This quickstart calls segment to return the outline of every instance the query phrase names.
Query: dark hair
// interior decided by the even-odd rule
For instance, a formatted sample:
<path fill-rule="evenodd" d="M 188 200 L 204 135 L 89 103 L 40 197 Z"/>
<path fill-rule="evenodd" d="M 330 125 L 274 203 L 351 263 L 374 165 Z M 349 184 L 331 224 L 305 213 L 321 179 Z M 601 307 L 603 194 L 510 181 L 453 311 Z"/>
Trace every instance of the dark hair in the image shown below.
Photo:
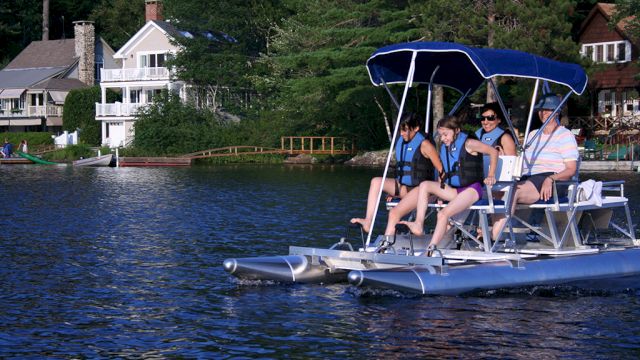
<path fill-rule="evenodd" d="M 414 129 L 421 126 L 421 121 L 422 123 L 420 116 L 414 113 L 405 113 L 401 119 L 399 128 L 402 130 L 405 129 Z"/>
<path fill-rule="evenodd" d="M 489 110 L 493 111 L 500 120 L 505 120 L 505 117 L 501 107 L 500 106 L 498 102 L 492 102 L 486 104 L 482 107 L 481 114 Z"/>

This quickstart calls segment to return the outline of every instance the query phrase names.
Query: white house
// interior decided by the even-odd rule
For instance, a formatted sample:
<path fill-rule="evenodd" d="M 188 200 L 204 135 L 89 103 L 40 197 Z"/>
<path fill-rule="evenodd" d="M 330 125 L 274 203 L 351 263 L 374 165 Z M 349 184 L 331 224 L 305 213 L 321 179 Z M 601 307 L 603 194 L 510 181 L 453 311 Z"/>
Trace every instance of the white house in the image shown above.
<path fill-rule="evenodd" d="M 121 68 L 115 69 L 102 69 L 100 86 L 102 92 L 101 103 L 96 103 L 96 120 L 102 122 L 102 144 L 112 147 L 128 146 L 134 138 L 134 126 L 138 109 L 153 102 L 153 97 L 164 89 L 174 92 L 185 98 L 185 83 L 173 78 L 171 70 L 165 66 L 166 61 L 179 51 L 179 47 L 171 43 L 178 36 L 185 36 L 169 23 L 162 20 L 162 2 L 158 0 L 145 0 L 146 24 L 120 49 L 114 54 L 114 58 L 122 62 Z M 121 94 L 122 102 L 107 103 L 107 88 Z"/>

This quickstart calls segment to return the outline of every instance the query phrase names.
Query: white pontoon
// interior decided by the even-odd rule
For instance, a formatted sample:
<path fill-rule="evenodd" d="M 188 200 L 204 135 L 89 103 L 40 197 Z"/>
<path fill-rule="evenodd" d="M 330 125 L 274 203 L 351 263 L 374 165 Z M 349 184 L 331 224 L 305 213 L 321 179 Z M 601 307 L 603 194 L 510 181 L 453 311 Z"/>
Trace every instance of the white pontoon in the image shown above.
<path fill-rule="evenodd" d="M 380 235 L 373 242 L 370 234 L 355 247 L 344 238 L 328 249 L 290 246 L 289 255 L 282 256 L 228 259 L 224 263 L 225 270 L 240 278 L 300 282 L 318 282 L 349 281 L 352 285 L 394 289 L 423 294 L 458 294 L 477 290 L 542 285 L 570 284 L 583 287 L 600 286 L 619 280 L 627 281 L 630 288 L 635 286 L 640 275 L 640 241 L 636 238 L 623 181 L 605 182 L 598 194 L 586 196 L 580 191 L 579 181 L 558 182 L 553 186 L 569 186 L 568 196 L 559 198 L 556 188 L 552 200 L 525 206 L 520 204 L 514 217 L 509 214 L 513 189 L 522 171 L 521 155 L 517 157 L 500 157 L 499 182 L 492 188 L 487 188 L 486 197 L 472 206 L 467 216 L 451 219 L 453 239 L 429 257 L 423 255 L 430 236 L 417 237 L 407 234 L 398 234 L 391 239 Z M 399 110 L 390 149 L 394 149 L 400 116 L 404 111 L 409 89 L 416 84 L 428 84 L 425 130 L 430 122 L 432 86 L 439 85 L 456 90 L 461 96 L 449 113 L 455 113 L 464 101 L 487 81 L 499 77 L 528 79 L 534 82 L 524 139 L 528 139 L 538 91 L 549 92 L 551 86 L 564 89 L 566 93 L 549 119 L 553 119 L 572 94 L 581 95 L 587 84 L 587 77 L 581 66 L 555 61 L 518 51 L 474 48 L 452 43 L 428 42 L 415 42 L 384 47 L 375 52 L 366 63 L 372 84 L 385 87 Z M 508 220 L 500 238 L 494 243 L 476 238 L 475 229 L 480 228 L 484 234 L 490 234 L 490 214 L 505 214 Z M 496 94 L 509 128 L 514 129 L 494 81 L 488 81 Z M 388 86 L 399 83 L 404 89 L 399 102 Z M 535 141 L 535 136 L 526 143 L 516 142 L 520 154 Z M 492 191 L 505 191 L 504 200 L 492 199 Z M 391 155 L 390 150 L 383 176 L 387 176 Z M 435 212 L 444 205 L 431 204 L 430 211 Z"/>

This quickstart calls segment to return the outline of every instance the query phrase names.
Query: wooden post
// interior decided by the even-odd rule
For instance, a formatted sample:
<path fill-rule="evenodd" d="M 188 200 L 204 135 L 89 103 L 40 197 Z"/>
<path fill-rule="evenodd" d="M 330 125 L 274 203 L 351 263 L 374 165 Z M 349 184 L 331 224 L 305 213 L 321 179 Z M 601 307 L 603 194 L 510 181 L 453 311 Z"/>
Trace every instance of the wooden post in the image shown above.
<path fill-rule="evenodd" d="M 293 137 L 288 138 L 290 139 L 290 148 L 289 150 L 290 154 L 293 154 Z"/>
<path fill-rule="evenodd" d="M 281 137 L 281 150 L 285 150 L 284 144 L 285 140 L 285 138 L 283 137 Z"/>
<path fill-rule="evenodd" d="M 330 138 L 331 142 L 331 153 L 333 156 L 334 152 L 334 139 L 336 138 L 332 137 Z"/>
<path fill-rule="evenodd" d="M 313 154 L 313 137 L 310 137 L 310 153 Z"/>

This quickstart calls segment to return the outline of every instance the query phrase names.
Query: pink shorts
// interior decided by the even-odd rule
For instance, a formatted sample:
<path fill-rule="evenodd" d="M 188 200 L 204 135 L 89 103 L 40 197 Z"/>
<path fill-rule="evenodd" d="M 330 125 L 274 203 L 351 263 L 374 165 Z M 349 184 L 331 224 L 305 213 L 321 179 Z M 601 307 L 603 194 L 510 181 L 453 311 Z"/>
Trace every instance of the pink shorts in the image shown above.
<path fill-rule="evenodd" d="M 479 197 L 479 199 L 482 199 L 483 193 L 482 184 L 479 182 L 475 182 L 467 186 L 463 187 L 456 188 L 458 194 L 469 188 L 471 188 L 476 191 Z"/>

